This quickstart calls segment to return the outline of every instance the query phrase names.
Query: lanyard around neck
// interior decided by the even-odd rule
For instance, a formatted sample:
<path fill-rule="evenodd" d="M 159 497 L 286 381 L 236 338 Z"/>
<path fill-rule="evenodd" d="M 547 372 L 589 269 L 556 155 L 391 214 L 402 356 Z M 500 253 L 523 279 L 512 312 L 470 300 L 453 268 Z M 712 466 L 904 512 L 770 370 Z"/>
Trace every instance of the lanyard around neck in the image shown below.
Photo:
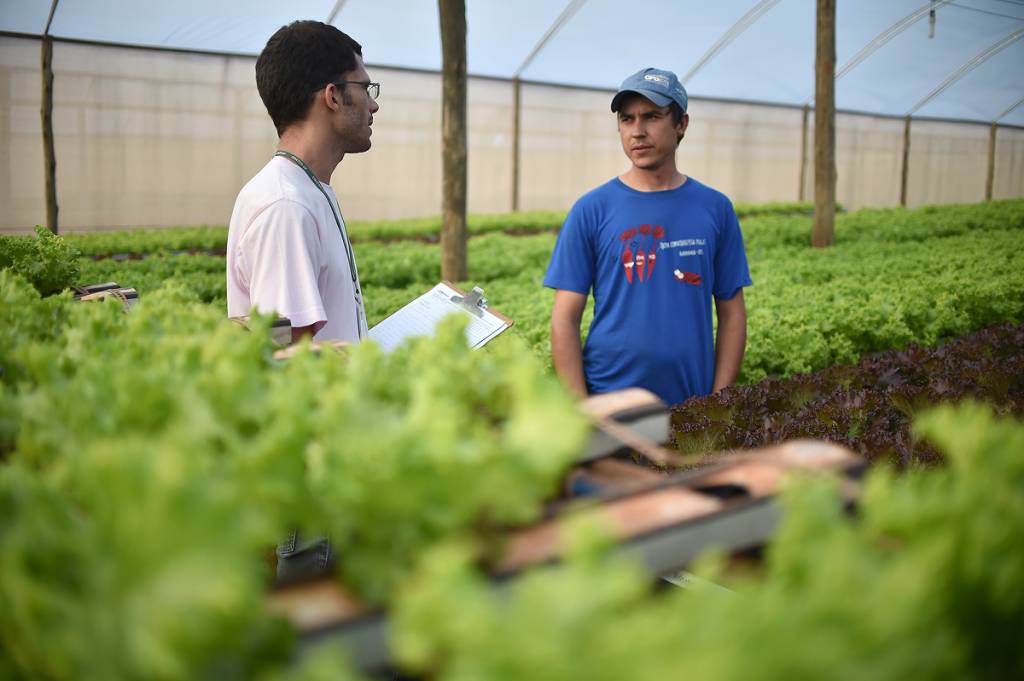
<path fill-rule="evenodd" d="M 358 277 L 351 246 L 334 205 L 322 184 L 304 161 L 296 155 L 284 150 L 278 150 L 275 155 L 289 160 L 301 168 L 327 201 L 341 237 L 347 258 L 355 294 L 356 320 L 357 337 L 361 338 L 361 294 Z"/>
<path fill-rule="evenodd" d="M 352 280 L 357 292 L 359 288 L 358 283 L 358 279 L 351 247 L 339 216 L 332 201 L 321 183 L 312 171 L 301 158 L 287 151 L 280 150 L 275 153 L 275 156 L 286 158 L 294 163 L 302 169 L 314 185 L 323 195 L 327 201 L 336 224 L 342 239 L 349 265 Z"/>

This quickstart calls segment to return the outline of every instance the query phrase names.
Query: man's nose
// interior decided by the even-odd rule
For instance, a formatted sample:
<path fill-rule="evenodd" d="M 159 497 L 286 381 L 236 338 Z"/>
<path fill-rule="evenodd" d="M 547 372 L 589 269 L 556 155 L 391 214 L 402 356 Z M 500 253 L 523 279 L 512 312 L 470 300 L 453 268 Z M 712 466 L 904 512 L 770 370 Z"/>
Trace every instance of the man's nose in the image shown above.
<path fill-rule="evenodd" d="M 371 98 L 370 112 L 375 113 L 379 110 L 380 106 L 377 100 Z"/>

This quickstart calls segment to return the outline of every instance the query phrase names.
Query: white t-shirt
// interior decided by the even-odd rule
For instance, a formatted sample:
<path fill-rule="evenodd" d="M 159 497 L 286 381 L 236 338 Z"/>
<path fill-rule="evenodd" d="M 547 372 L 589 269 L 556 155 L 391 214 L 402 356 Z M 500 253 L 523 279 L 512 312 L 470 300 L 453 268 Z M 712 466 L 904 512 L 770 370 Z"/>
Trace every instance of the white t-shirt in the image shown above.
<path fill-rule="evenodd" d="M 275 312 L 289 318 L 293 327 L 302 327 L 325 321 L 323 328 L 313 337 L 317 340 L 338 340 L 356 342 L 368 333 L 357 271 L 350 270 L 346 249 L 348 239 L 342 220 L 340 232 L 327 199 L 301 167 L 287 158 L 275 157 L 244 186 L 236 200 L 230 221 L 227 248 L 227 301 L 229 317 L 248 315 L 254 306 L 262 313 Z M 331 186 L 321 183 L 341 220 L 340 207 Z"/>

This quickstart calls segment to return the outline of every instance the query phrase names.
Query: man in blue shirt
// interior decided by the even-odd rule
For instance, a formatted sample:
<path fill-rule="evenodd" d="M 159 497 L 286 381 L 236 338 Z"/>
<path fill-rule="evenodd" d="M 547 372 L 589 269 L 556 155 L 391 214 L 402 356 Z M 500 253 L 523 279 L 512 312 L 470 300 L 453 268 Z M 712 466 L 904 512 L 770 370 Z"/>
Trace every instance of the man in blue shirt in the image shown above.
<path fill-rule="evenodd" d="M 688 127 L 687 94 L 674 73 L 649 67 L 625 79 L 610 108 L 616 113 L 622 146 L 632 165 L 624 174 L 582 196 L 573 206 L 561 230 L 543 284 L 555 290 L 551 327 L 553 363 L 557 373 L 570 389 L 582 396 L 632 387 L 646 387 L 670 404 L 680 404 L 692 396 L 709 394 L 734 383 L 739 372 L 746 340 L 746 314 L 742 288 L 752 284 L 736 215 L 729 198 L 678 171 L 674 154 Z M 580 346 L 580 323 L 589 292 L 594 296 L 594 317 L 584 349 Z M 712 328 L 712 297 L 718 322 L 717 339 Z"/>

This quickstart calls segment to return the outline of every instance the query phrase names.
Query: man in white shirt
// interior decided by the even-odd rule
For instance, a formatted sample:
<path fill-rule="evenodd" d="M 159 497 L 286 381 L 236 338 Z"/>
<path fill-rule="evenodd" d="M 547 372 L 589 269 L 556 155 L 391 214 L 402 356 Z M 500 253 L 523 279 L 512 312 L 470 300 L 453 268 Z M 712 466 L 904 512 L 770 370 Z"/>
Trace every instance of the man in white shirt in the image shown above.
<path fill-rule="evenodd" d="M 275 312 L 291 320 L 293 341 L 309 334 L 318 340 L 359 341 L 368 334 L 357 267 L 338 201 L 329 183 L 333 172 L 346 154 L 366 152 L 371 145 L 373 114 L 378 111 L 379 84 L 371 82 L 362 60 L 361 45 L 337 28 L 317 21 L 297 21 L 276 31 L 256 61 L 257 88 L 279 134 L 278 152 L 240 191 L 230 219 L 227 248 L 227 300 L 229 317 L 248 315 L 253 307 L 262 313 Z"/>
<path fill-rule="evenodd" d="M 347 153 L 360 153 L 369 150 L 373 114 L 378 111 L 379 84 L 371 82 L 361 58 L 361 45 L 335 27 L 314 21 L 297 21 L 276 31 L 256 61 L 257 88 L 280 136 L 276 154 L 240 191 L 230 219 L 227 249 L 227 296 L 229 317 L 248 315 L 253 307 L 263 313 L 277 312 L 291 321 L 293 342 L 308 334 L 316 339 L 358 342 L 368 334 L 356 265 L 338 201 L 329 183 L 333 172 Z M 277 549 L 277 576 L 282 581 L 330 572 L 334 556 L 326 538 L 301 539 L 294 530 Z"/>

